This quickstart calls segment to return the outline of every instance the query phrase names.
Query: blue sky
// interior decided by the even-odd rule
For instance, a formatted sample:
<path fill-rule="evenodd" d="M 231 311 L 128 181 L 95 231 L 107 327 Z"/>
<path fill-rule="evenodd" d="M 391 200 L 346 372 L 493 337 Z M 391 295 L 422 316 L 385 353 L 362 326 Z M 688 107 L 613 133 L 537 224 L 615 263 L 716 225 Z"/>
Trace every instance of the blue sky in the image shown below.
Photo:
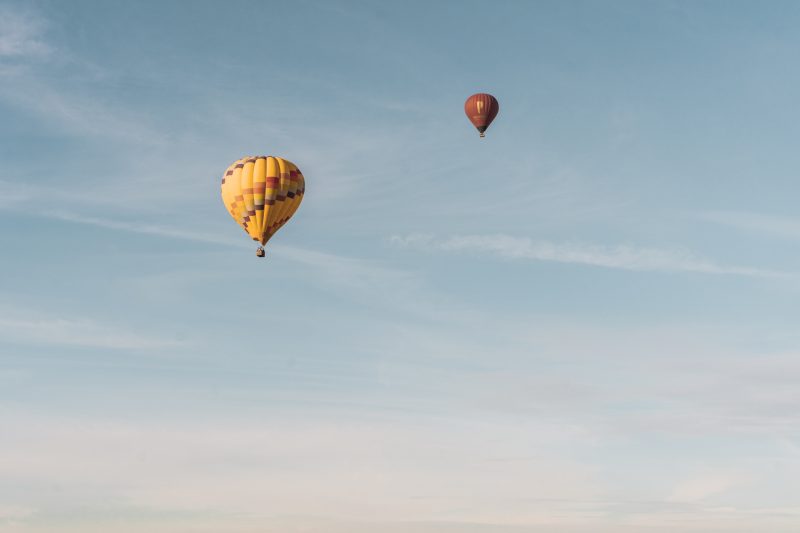
<path fill-rule="evenodd" d="M 788 2 L 448 2 L 27 2 L 0 3 L 0 532 L 27 532 L 445 532 L 572 533 L 797 531 L 800 526 L 799 348 L 800 218 L 797 213 L 800 70 L 800 5 Z M 270 243 L 268 260 L 256 260 L 253 244 L 228 216 L 219 198 L 219 178 L 229 163 L 247 154 L 280 155 L 298 164 L 307 179 L 307 195 L 297 215 Z M 482 141 L 463 115 L 463 100 L 478 90 L 498 96 L 501 113 Z"/>

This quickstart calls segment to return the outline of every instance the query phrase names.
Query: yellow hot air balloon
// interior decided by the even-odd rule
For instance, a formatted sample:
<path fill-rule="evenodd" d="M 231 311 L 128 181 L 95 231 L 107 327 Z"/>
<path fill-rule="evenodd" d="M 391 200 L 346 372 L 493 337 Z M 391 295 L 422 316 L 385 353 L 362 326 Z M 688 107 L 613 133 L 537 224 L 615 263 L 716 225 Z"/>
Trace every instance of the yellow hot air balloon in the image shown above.
<path fill-rule="evenodd" d="M 229 166 L 222 178 L 221 192 L 223 203 L 232 217 L 248 234 L 252 239 L 261 243 L 257 251 L 258 257 L 264 257 L 265 253 L 263 247 L 278 230 L 294 215 L 302 200 L 305 189 L 304 177 L 296 165 L 282 158 L 270 156 L 250 156 L 238 160 Z"/>

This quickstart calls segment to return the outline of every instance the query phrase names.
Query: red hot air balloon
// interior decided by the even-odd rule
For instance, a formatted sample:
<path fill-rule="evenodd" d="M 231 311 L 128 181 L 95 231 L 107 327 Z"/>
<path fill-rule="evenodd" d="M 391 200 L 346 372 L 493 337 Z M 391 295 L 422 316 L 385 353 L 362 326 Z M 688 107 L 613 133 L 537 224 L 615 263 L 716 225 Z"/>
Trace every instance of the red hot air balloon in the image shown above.
<path fill-rule="evenodd" d="M 486 93 L 478 93 L 469 97 L 465 103 L 465 112 L 468 118 L 480 133 L 480 137 L 485 137 L 484 133 L 499 112 L 499 103 L 495 97 Z"/>

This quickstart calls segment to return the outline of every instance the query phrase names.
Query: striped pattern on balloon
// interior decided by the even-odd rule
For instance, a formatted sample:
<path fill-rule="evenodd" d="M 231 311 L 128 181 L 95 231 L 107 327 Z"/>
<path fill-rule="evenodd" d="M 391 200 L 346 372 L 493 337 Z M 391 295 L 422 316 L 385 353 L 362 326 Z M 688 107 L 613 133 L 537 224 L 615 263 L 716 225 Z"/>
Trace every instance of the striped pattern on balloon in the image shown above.
<path fill-rule="evenodd" d="M 303 199 L 305 188 L 305 180 L 298 167 L 291 162 L 280 157 L 266 156 L 249 156 L 236 161 L 228 167 L 223 176 L 221 186 L 222 201 L 230 215 L 245 231 L 252 239 L 265 245 L 276 232 L 294 215 Z"/>

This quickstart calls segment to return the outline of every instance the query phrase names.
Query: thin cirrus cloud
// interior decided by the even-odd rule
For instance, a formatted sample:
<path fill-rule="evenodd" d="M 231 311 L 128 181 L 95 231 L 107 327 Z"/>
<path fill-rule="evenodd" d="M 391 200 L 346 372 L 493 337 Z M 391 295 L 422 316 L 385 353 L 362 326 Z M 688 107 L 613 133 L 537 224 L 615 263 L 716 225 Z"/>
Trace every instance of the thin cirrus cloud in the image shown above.
<path fill-rule="evenodd" d="M 512 236 L 503 234 L 454 236 L 440 240 L 431 235 L 414 234 L 406 236 L 393 236 L 390 241 L 398 246 L 436 251 L 481 253 L 508 259 L 525 259 L 535 261 L 546 261 L 636 271 L 671 272 L 689 272 L 709 274 L 722 274 L 769 278 L 790 277 L 789 273 L 760 268 L 720 265 L 706 259 L 698 257 L 686 250 L 631 246 L 627 245 L 608 246 L 573 243 L 555 243 L 547 241 L 535 241 L 529 238 Z"/>
<path fill-rule="evenodd" d="M 22 65 L 0 65 L 0 103 L 18 111 L 23 111 L 42 126 L 43 131 L 90 142 L 114 142 L 126 146 L 137 147 L 148 146 L 150 152 L 149 159 L 159 154 L 159 161 L 169 161 L 168 157 L 160 155 L 163 151 L 175 149 L 176 142 L 168 127 L 149 110 L 132 111 L 115 104 L 112 97 L 104 94 L 103 78 L 115 75 L 97 66 L 65 57 L 52 61 L 52 55 L 43 55 L 35 63 L 29 53 L 21 58 L 30 60 Z M 78 71 L 82 80 L 78 87 L 53 81 L 54 76 L 51 71 L 62 73 Z M 132 159 L 121 150 L 118 157 L 124 160 Z M 42 49 L 50 50 L 42 40 Z M 0 44 L 4 38 L 0 32 Z"/>
<path fill-rule="evenodd" d="M 66 212 L 53 212 L 42 215 L 55 219 L 72 223 L 95 226 L 107 229 L 185 240 L 215 244 L 225 246 L 244 247 L 244 245 L 226 238 L 219 236 L 183 230 L 176 228 L 140 222 L 132 222 L 120 221 Z"/>
<path fill-rule="evenodd" d="M 470 418 L 442 425 L 439 419 L 399 414 L 390 422 L 338 419 L 336 423 L 300 410 L 290 417 L 267 412 L 258 426 L 242 420 L 215 421 L 213 429 L 187 421 L 177 424 L 152 418 L 135 424 L 128 420 L 46 416 L 6 409 L 1 414 L 18 430 L 0 443 L 0 471 L 6 479 L 40 490 L 35 503 L 20 495 L 1 517 L 29 528 L 60 517 L 59 493 L 46 490 L 55 483 L 73 487 L 73 495 L 99 503 L 99 508 L 81 509 L 89 519 L 114 531 L 124 530 L 108 523 L 110 509 L 117 518 L 136 513 L 138 527 L 147 526 L 148 531 L 174 531 L 160 519 L 167 515 L 184 520 L 201 519 L 208 530 L 243 531 L 277 531 L 302 528 L 335 532 L 373 530 L 422 533 L 453 531 L 521 531 L 621 532 L 662 531 L 666 523 L 676 531 L 755 531 L 764 514 L 773 516 L 776 527 L 790 525 L 798 510 L 765 504 L 763 497 L 745 505 L 715 505 L 714 497 L 749 481 L 746 469 L 713 468 L 678 478 L 633 498 L 616 497 L 591 465 L 560 457 L 558 451 L 575 439 L 574 434 L 501 418 L 485 421 Z M 503 440 L 504 458 L 498 458 L 492 451 L 498 431 L 515 438 Z M 656 492 L 671 495 L 663 500 L 654 499 Z M 272 468 L 276 460 L 283 468 Z"/>
<path fill-rule="evenodd" d="M 357 257 L 349 257 L 290 245 L 273 245 L 270 252 L 310 270 L 313 274 L 312 280 L 325 289 L 344 294 L 350 299 L 382 305 L 391 305 L 393 310 L 437 320 L 442 319 L 441 306 L 449 304 L 433 297 L 421 288 L 420 281 L 411 273 Z M 41 215 L 46 217 L 77 224 L 89 225 L 109 230 L 150 235 L 156 237 L 206 243 L 225 247 L 242 249 L 251 247 L 246 240 L 232 239 L 223 235 L 188 231 L 173 227 L 142 222 L 113 220 L 67 212 L 50 212 Z M 461 316 L 455 309 L 450 309 L 449 317 Z"/>
<path fill-rule="evenodd" d="M 106 139 L 112 139 L 144 145 L 163 147 L 168 146 L 168 138 L 157 125 L 146 119 L 140 114 L 124 112 L 95 98 L 74 94 L 63 87 L 58 87 L 28 72 L 16 71 L 0 72 L 0 80 L 4 81 L 0 89 L 0 98 L 14 109 L 24 109 L 41 120 L 46 122 L 49 130 L 57 130 L 70 136 L 85 136 Z"/>
<path fill-rule="evenodd" d="M 695 502 L 702 501 L 711 496 L 722 493 L 747 482 L 746 476 L 738 472 L 711 472 L 682 481 L 674 487 L 673 492 L 668 499 L 668 501 L 677 502 Z"/>
<path fill-rule="evenodd" d="M 714 211 L 702 213 L 699 217 L 710 222 L 734 228 L 743 231 L 770 235 L 783 238 L 795 239 L 800 238 L 800 219 L 792 217 L 772 215 L 760 213 L 727 211 Z"/>
<path fill-rule="evenodd" d="M 175 339 L 158 338 L 133 332 L 85 318 L 66 318 L 40 314 L 33 315 L 22 313 L 18 309 L 0 314 L 0 335 L 5 343 L 16 344 L 56 345 L 119 350 L 149 350 L 163 348 L 175 348 L 186 343 Z"/>
<path fill-rule="evenodd" d="M 49 54 L 52 48 L 43 41 L 42 36 L 45 26 L 44 20 L 30 13 L 14 10 L 9 6 L 0 6 L 0 58 L 41 56 Z"/>
<path fill-rule="evenodd" d="M 348 419 L 346 412 L 340 412 L 335 423 L 303 410 L 290 417 L 267 411 L 261 424 L 254 425 L 245 420 L 215 421 L 213 429 L 184 420 L 179 426 L 152 417 L 146 423 L 81 417 L 59 418 L 6 409 L 1 413 L 18 431 L 0 444 L 0 473 L 11 482 L 26 482 L 29 487 L 44 488 L 55 481 L 75 488 L 74 495 L 98 502 L 123 514 L 132 508 L 164 513 L 177 512 L 189 514 L 209 512 L 232 515 L 227 531 L 243 531 L 254 523 L 269 524 L 279 515 L 293 515 L 303 523 L 315 514 L 329 516 L 327 522 L 374 521 L 402 524 L 409 515 L 419 520 L 500 523 L 514 521 L 502 509 L 530 514 L 530 503 L 524 500 L 557 497 L 572 501 L 596 498 L 599 490 L 589 468 L 575 461 L 554 458 L 552 452 L 572 437 L 561 432 L 539 431 L 531 425 L 519 426 L 511 420 L 456 420 L 444 426 L 435 418 L 399 414 L 387 422 Z M 497 430 L 514 436 L 503 447 L 516 458 L 535 444 L 540 456 L 520 461 L 493 461 L 492 443 Z M 58 513 L 58 503 L 48 494 L 38 498 L 41 518 Z M 225 467 L 226 475 L 202 466 L 210 463 Z M 469 504 L 469 512 L 452 514 L 464 501 Z M 545 485 L 528 483 L 531 478 L 552 480 Z M 283 467 L 275 471 L 272 466 L 277 459 Z M 61 443 L 55 450 L 50 443 Z"/>
<path fill-rule="evenodd" d="M 54 54 L 54 48 L 44 36 L 49 21 L 34 11 L 15 9 L 0 4 L 0 99 L 15 109 L 23 109 L 44 121 L 49 130 L 58 129 L 70 135 L 114 138 L 141 144 L 162 145 L 167 141 L 159 129 L 141 118 L 142 113 L 128 113 L 99 101 L 96 96 L 85 94 L 91 83 L 83 86 L 84 94 L 80 94 L 66 85 L 53 81 L 55 72 L 80 72 L 87 81 L 96 78 L 100 72 L 97 66 L 72 57 L 68 50 L 59 48 L 58 55 Z"/>

